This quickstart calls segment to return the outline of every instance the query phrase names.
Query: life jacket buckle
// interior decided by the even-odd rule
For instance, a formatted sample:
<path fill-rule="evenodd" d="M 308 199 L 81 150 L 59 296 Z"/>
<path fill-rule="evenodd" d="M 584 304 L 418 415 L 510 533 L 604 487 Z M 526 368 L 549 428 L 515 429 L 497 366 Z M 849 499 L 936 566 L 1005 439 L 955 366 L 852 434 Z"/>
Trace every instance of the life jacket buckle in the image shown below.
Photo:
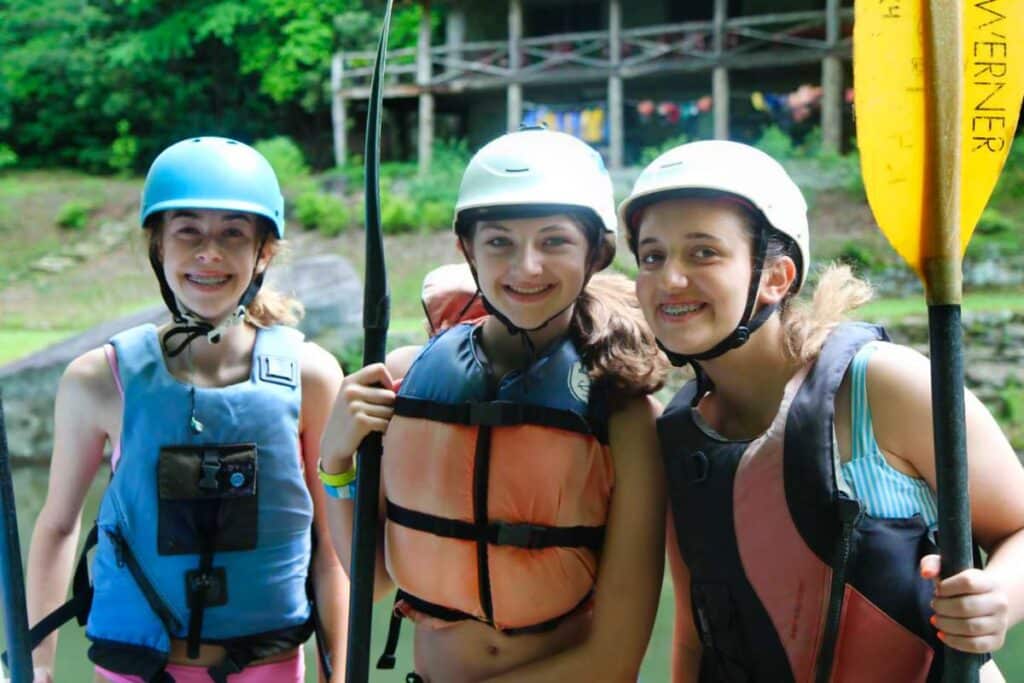
<path fill-rule="evenodd" d="M 207 607 L 224 605 L 228 602 L 226 573 L 224 567 L 215 567 L 208 570 L 193 570 L 186 572 L 186 588 L 187 602 L 190 610 L 200 606 Z"/>
<path fill-rule="evenodd" d="M 529 549 L 535 549 L 545 547 L 544 538 L 547 532 L 547 527 L 530 524 L 497 523 L 496 545 L 511 546 Z"/>
<path fill-rule="evenodd" d="M 197 487 L 204 490 L 213 491 L 219 490 L 220 486 L 217 476 L 220 472 L 221 468 L 221 460 L 219 454 L 215 451 L 212 450 L 203 452 L 201 467 L 201 477 Z"/>

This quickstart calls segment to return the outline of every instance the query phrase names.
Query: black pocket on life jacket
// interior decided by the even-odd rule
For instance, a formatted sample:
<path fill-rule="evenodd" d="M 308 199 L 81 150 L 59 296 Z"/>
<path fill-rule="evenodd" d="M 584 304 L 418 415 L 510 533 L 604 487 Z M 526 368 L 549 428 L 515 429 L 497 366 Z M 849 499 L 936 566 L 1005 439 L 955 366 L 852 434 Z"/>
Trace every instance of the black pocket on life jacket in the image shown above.
<path fill-rule="evenodd" d="M 258 514 L 257 503 L 257 449 L 255 444 L 237 444 L 174 445 L 161 447 L 158 464 L 158 552 L 162 555 L 191 554 L 203 552 L 247 550 L 256 547 Z"/>

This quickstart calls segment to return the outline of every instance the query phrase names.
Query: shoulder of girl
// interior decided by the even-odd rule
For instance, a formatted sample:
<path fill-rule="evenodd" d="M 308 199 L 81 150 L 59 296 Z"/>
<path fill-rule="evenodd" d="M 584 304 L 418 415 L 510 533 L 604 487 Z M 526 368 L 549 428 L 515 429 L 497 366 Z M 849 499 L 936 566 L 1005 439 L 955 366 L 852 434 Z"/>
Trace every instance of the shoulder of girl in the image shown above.
<path fill-rule="evenodd" d="M 633 433 L 637 430 L 654 429 L 655 422 L 663 410 L 661 403 L 654 397 L 650 395 L 631 398 L 627 401 L 617 410 L 610 415 L 610 428 L 614 431 L 622 430 Z"/>
<path fill-rule="evenodd" d="M 336 375 L 340 378 L 341 374 L 340 365 L 335 357 L 322 347 L 314 342 L 304 341 L 299 354 L 303 382 L 320 379 L 326 379 Z"/>
<path fill-rule="evenodd" d="M 910 396 L 922 391 L 927 392 L 930 386 L 930 367 L 928 358 L 914 349 L 906 346 L 890 343 L 880 343 L 869 359 L 867 369 L 867 380 L 870 393 L 868 398 L 885 403 L 896 403 L 904 401 Z"/>
<path fill-rule="evenodd" d="M 415 345 L 410 345 L 397 348 L 388 353 L 385 362 L 386 367 L 392 376 L 396 380 L 405 376 L 412 364 L 424 347 Z"/>
<path fill-rule="evenodd" d="M 60 385 L 60 391 L 65 393 L 72 392 L 80 396 L 86 396 L 93 401 L 104 401 L 120 395 L 108 361 L 104 347 L 97 347 L 78 356 L 66 367 Z"/>

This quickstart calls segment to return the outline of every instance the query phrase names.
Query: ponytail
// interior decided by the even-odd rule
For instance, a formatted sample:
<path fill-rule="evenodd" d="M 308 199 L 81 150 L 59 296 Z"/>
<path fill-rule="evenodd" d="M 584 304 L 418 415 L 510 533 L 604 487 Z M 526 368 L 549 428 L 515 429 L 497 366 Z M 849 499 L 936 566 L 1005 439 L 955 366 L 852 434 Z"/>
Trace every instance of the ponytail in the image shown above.
<path fill-rule="evenodd" d="M 809 362 L 817 356 L 830 332 L 845 319 L 846 314 L 869 301 L 873 293 L 869 283 L 857 277 L 848 265 L 832 263 L 822 272 L 811 299 L 798 301 L 788 299 L 782 304 L 781 318 L 786 352 L 794 359 L 803 362 Z"/>
<path fill-rule="evenodd" d="M 616 408 L 628 398 L 642 396 L 655 392 L 663 386 L 669 366 L 667 360 L 657 347 L 654 336 L 644 319 L 635 295 L 633 283 L 622 274 L 595 274 L 576 302 L 570 327 L 570 332 L 594 382 L 604 383 Z"/>

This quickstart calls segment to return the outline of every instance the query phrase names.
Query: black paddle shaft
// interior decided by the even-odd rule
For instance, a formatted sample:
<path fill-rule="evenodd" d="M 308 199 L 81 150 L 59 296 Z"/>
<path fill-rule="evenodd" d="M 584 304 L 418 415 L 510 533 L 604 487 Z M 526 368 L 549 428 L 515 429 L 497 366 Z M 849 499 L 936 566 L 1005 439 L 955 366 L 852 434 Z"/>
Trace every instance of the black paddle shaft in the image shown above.
<path fill-rule="evenodd" d="M 33 673 L 29 641 L 24 579 L 21 557 L 16 510 L 2 402 L 0 397 L 0 505 L 2 509 L 0 516 L 0 535 L 0 579 L 3 591 L 4 624 L 7 637 L 7 661 L 11 683 L 32 683 Z"/>
<path fill-rule="evenodd" d="M 929 305 L 929 332 L 931 363 L 933 426 L 938 496 L 938 540 L 941 556 L 941 577 L 947 578 L 973 566 L 974 558 L 971 525 L 967 467 L 961 310 L 958 304 Z M 943 683 L 974 683 L 978 682 L 980 657 L 956 650 L 946 646 L 945 651 Z"/>
<path fill-rule="evenodd" d="M 358 471 L 352 546 L 347 656 L 346 661 L 346 683 L 367 683 L 369 675 L 378 516 L 378 496 L 380 485 L 381 434 L 374 432 L 363 439 L 357 458 Z M 363 311 L 364 343 L 363 364 L 384 362 L 390 309 L 381 223 L 379 170 L 382 92 L 382 79 L 385 67 L 392 1 L 388 0 L 377 52 L 368 107 L 365 154 L 366 240 L 365 278 Z"/>

